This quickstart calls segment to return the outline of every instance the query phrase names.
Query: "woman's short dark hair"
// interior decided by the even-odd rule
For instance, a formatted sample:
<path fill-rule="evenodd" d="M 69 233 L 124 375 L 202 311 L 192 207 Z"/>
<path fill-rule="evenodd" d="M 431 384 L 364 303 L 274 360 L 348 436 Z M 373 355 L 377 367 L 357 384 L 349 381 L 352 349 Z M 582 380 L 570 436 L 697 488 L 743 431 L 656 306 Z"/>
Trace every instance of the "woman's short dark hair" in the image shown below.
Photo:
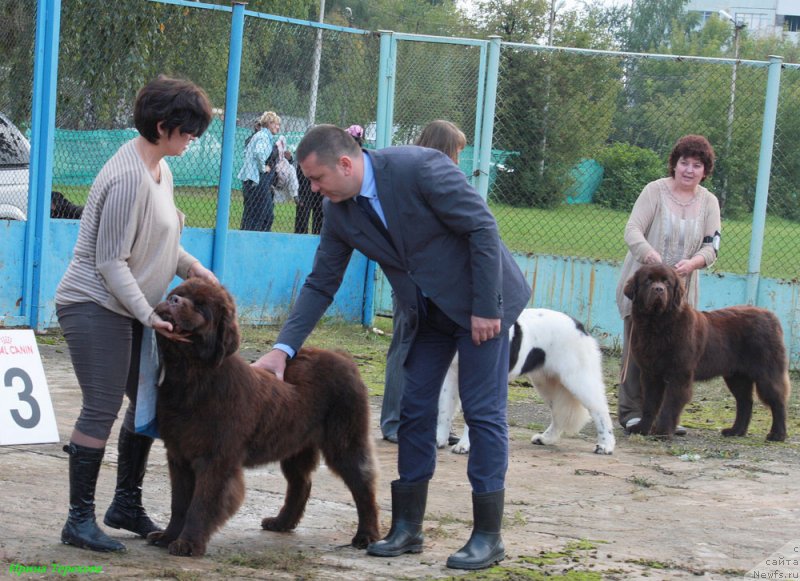
<path fill-rule="evenodd" d="M 150 142 L 155 144 L 159 141 L 158 124 L 162 122 L 162 127 L 170 136 L 175 129 L 183 133 L 198 137 L 202 135 L 210 123 L 212 111 L 210 102 L 205 92 L 191 81 L 159 75 L 156 79 L 149 82 L 138 92 L 134 107 L 134 125 L 141 135 Z"/>
<path fill-rule="evenodd" d="M 710 176 L 713 170 L 715 159 L 715 152 L 709 141 L 704 136 L 698 135 L 687 135 L 680 138 L 675 144 L 669 157 L 668 165 L 669 175 L 675 177 L 675 168 L 680 157 L 693 157 L 701 160 L 704 166 L 704 176 L 701 181 Z"/>

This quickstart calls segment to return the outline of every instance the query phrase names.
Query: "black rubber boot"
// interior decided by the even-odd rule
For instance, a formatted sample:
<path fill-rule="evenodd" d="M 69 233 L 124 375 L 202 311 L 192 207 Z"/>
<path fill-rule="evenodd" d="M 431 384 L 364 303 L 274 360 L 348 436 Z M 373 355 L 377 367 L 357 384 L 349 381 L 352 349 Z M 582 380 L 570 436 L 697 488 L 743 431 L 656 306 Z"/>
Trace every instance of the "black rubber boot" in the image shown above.
<path fill-rule="evenodd" d="M 61 537 L 63 543 L 100 552 L 126 551 L 126 547 L 121 543 L 107 536 L 96 524 L 94 498 L 97 479 L 104 454 L 104 449 L 89 448 L 71 443 L 62 448 L 69 456 L 70 507 L 67 521 L 62 530 Z"/>
<path fill-rule="evenodd" d="M 505 558 L 504 545 L 500 535 L 504 505 L 504 490 L 487 493 L 473 493 L 473 515 L 474 521 L 472 534 L 466 545 L 448 558 L 446 565 L 450 568 L 472 570 L 487 568 Z"/>
<path fill-rule="evenodd" d="M 367 553 L 374 556 L 393 557 L 408 553 L 421 553 L 423 541 L 422 526 L 426 506 L 428 487 L 428 482 L 406 484 L 394 480 L 391 484 L 392 500 L 392 522 L 390 530 L 384 539 L 371 543 L 367 548 Z"/>
<path fill-rule="evenodd" d="M 149 533 L 163 530 L 150 520 L 142 504 L 142 483 L 144 478 L 148 458 L 153 439 L 149 437 L 133 433 L 122 426 L 118 443 L 118 460 L 117 483 L 114 498 L 104 517 L 104 524 L 112 528 L 127 530 L 145 538 Z"/>

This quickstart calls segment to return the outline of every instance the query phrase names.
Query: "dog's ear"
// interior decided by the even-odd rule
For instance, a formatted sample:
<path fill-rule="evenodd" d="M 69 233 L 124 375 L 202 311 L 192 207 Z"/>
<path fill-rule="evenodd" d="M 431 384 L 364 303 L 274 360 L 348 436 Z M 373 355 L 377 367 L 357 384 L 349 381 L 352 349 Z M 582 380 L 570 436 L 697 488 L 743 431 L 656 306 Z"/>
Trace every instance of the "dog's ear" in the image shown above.
<path fill-rule="evenodd" d="M 685 294 L 685 287 L 683 279 L 675 271 L 671 292 L 672 294 L 670 302 L 672 309 L 676 310 L 680 308 L 683 303 Z"/>
<path fill-rule="evenodd" d="M 217 345 L 218 360 L 215 365 L 219 365 L 227 357 L 234 354 L 238 350 L 240 343 L 240 334 L 235 307 L 231 301 L 222 315 L 218 324 L 216 345 Z"/>
<path fill-rule="evenodd" d="M 197 282 L 194 284 L 204 285 L 211 289 L 207 296 L 211 297 L 203 309 L 203 315 L 207 324 L 199 335 L 201 339 L 197 344 L 198 357 L 214 368 L 219 367 L 226 358 L 238 350 L 240 343 L 240 334 L 235 303 L 232 297 L 225 288 L 217 284 Z"/>
<path fill-rule="evenodd" d="M 627 281 L 624 286 L 623 292 L 626 297 L 634 302 L 636 294 L 638 290 L 638 280 L 637 273 L 634 273 Z"/>

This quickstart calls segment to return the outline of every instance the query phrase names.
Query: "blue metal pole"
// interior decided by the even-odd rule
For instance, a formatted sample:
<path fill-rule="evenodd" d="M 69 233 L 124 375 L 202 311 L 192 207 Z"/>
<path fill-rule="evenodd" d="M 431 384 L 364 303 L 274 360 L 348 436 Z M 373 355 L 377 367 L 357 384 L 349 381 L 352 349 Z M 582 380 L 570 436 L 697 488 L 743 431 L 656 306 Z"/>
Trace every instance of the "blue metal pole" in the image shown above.
<path fill-rule="evenodd" d="M 396 43 L 393 32 L 381 30 L 378 88 L 378 95 L 376 129 L 376 140 L 375 147 L 379 149 L 391 145 L 393 114 L 393 108 L 396 66 Z"/>
<path fill-rule="evenodd" d="M 486 87 L 483 81 L 486 77 L 487 69 L 488 50 L 487 49 L 488 43 L 484 42 L 480 47 L 480 60 L 478 76 L 478 89 L 476 101 L 476 111 L 474 131 L 473 152 L 471 163 L 471 170 L 468 176 L 468 180 L 474 187 L 477 183 L 480 164 L 480 149 L 478 146 L 481 142 L 482 129 L 483 125 L 483 110 L 485 97 Z"/>
<path fill-rule="evenodd" d="M 246 1 L 233 0 L 233 4 L 226 94 L 221 155 L 221 166 L 216 225 L 214 236 L 212 263 L 212 269 L 221 282 L 223 282 L 226 262 L 226 252 L 229 227 L 230 209 L 233 167 L 240 80 Z"/>
<path fill-rule="evenodd" d="M 782 57 L 770 55 L 767 84 L 756 187 L 756 194 L 754 206 L 751 242 L 749 256 L 746 291 L 746 304 L 756 304 L 757 300 L 764 235 L 771 168 L 779 94 Z"/>
<path fill-rule="evenodd" d="M 41 293 L 41 282 L 47 244 L 50 220 L 49 212 L 52 184 L 52 170 L 57 82 L 58 54 L 61 7 L 61 0 L 39 0 L 37 4 L 37 24 L 36 28 L 33 90 L 30 171 L 23 282 L 23 298 L 22 315 L 32 329 L 44 329 L 43 322 L 39 320 L 42 300 Z"/>
<path fill-rule="evenodd" d="M 493 134 L 499 67 L 501 40 L 499 36 L 489 36 L 488 68 L 485 85 L 485 93 L 483 105 L 483 125 L 480 137 L 479 175 L 476 184 L 476 189 L 483 198 L 487 200 L 488 192 L 490 166 L 492 150 Z"/>

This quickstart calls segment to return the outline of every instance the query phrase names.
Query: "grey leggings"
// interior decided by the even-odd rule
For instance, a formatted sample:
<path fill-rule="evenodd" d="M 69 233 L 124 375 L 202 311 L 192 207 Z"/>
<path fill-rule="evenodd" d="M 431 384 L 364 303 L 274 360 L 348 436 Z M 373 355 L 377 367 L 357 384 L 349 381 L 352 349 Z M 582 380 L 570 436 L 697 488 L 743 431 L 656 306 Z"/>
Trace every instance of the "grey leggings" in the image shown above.
<path fill-rule="evenodd" d="M 94 303 L 89 302 L 66 305 L 57 305 L 56 312 L 67 343 L 74 368 L 83 396 L 81 411 L 75 425 L 76 430 L 91 437 L 107 441 L 122 404 L 123 396 L 127 395 L 130 400 L 124 420 L 124 427 L 133 433 L 134 427 L 136 396 L 138 389 L 139 367 L 143 326 L 137 320 L 117 314 Z"/>

